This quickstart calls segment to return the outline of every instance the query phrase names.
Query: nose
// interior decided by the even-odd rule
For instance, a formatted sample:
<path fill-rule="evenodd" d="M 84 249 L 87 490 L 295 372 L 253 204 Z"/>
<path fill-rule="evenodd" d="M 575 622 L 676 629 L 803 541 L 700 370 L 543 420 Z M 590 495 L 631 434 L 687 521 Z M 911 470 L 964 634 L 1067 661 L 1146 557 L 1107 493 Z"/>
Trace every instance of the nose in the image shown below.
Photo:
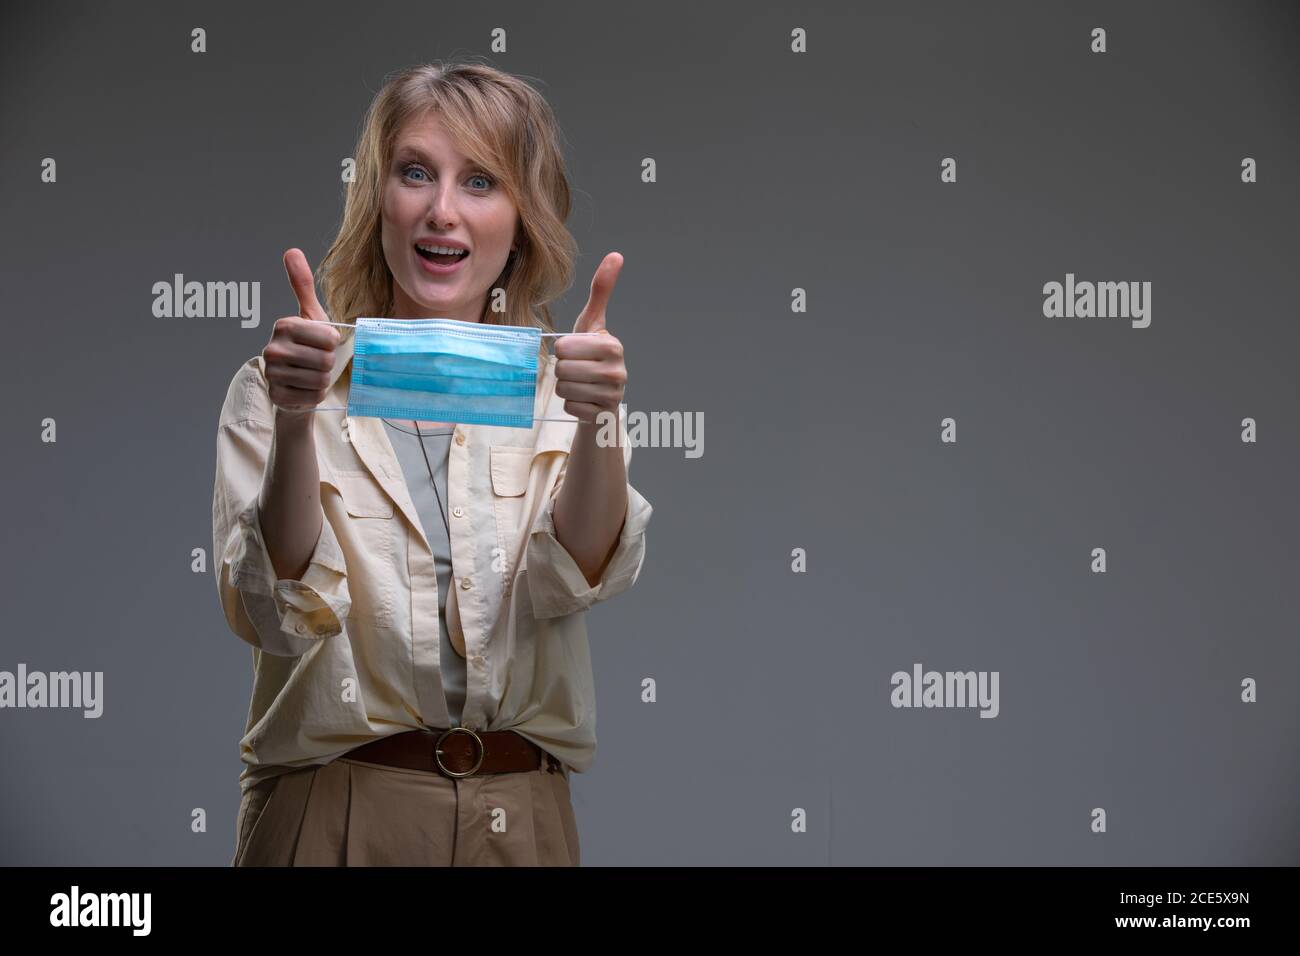
<path fill-rule="evenodd" d="M 449 229 L 454 227 L 456 223 L 455 196 L 455 184 L 445 183 L 432 190 L 432 196 L 427 214 L 428 221 L 437 228 Z"/>

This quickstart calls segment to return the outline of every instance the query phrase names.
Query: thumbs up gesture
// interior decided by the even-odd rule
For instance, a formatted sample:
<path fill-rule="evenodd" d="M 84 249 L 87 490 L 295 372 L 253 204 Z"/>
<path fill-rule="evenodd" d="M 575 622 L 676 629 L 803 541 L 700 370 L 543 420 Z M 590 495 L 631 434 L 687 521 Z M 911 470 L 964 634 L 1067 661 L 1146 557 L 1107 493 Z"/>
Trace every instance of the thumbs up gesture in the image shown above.
<path fill-rule="evenodd" d="M 606 410 L 617 416 L 627 379 L 623 347 L 620 341 L 605 328 L 606 308 L 624 261 L 620 253 L 611 252 L 602 261 L 593 278 L 588 302 L 575 323 L 573 332 L 598 332 L 604 334 L 588 336 L 559 336 L 555 341 L 556 371 L 556 395 L 565 399 L 564 410 L 584 423 L 598 423 L 598 415 Z"/>
<path fill-rule="evenodd" d="M 334 367 L 335 349 L 341 338 L 339 330 L 325 323 L 330 320 L 317 298 L 312 272 L 302 251 L 293 247 L 284 254 L 284 266 L 299 306 L 299 315 L 279 318 L 274 324 L 271 340 L 262 353 L 270 401 L 279 409 L 288 414 L 307 414 L 323 401 L 328 390 L 330 375 Z"/>

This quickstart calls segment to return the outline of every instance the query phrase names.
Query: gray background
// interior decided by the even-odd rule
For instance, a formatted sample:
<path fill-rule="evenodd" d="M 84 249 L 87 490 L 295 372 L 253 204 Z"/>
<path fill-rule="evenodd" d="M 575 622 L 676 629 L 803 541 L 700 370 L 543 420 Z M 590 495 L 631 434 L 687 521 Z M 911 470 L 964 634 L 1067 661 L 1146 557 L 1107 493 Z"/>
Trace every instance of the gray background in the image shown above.
<path fill-rule="evenodd" d="M 216 418 L 229 380 L 295 305 L 279 259 L 295 245 L 317 266 L 342 216 L 340 169 L 383 74 L 420 61 L 477 54 L 540 83 L 563 125 L 577 205 L 569 223 L 584 254 L 557 316 L 569 328 L 607 251 L 627 258 L 607 319 L 627 348 L 629 410 L 703 412 L 705 455 L 638 447 L 629 477 L 656 507 L 639 584 L 588 615 L 599 694 L 599 755 L 573 786 L 585 864 L 1275 864 L 1300 862 L 1296 609 L 1297 321 L 1297 7 L 1289 3 L 895 3 L 862 5 L 602 4 L 5 4 L 0 25 L 7 362 L 2 380 L 7 548 L 0 669 L 105 671 L 104 717 L 66 710 L 0 710 L 0 862 L 12 864 L 229 864 L 252 654 L 224 625 L 211 572 L 191 573 L 190 549 L 209 546 Z M 1001 714 L 891 708 L 889 676 L 917 661 L 937 670 L 1000 670 Z M 1152 281 L 1152 327 L 1117 319 L 1044 319 L 1041 286 L 1073 271 L 1080 280 Z M 151 286 L 179 272 L 196 281 L 261 281 L 263 320 L 153 318 Z M 1108 28 L 1109 53 L 1089 53 L 1091 27 Z M 509 53 L 490 55 L 491 28 L 508 29 Z M 939 421 L 957 418 L 959 444 L 940 444 Z M 958 184 L 939 183 L 942 157 L 959 160 Z M 1260 183 L 1240 183 L 1241 157 L 1258 160 Z M 208 53 L 188 52 L 194 25 L 208 29 Z M 810 53 L 788 51 L 795 26 L 808 29 Z M 809 313 L 790 314 L 793 287 L 808 289 Z M 1238 440 L 1245 416 L 1259 420 L 1259 444 Z M 1090 550 L 1107 548 L 1109 573 L 1090 573 Z M 39 182 L 43 157 L 58 159 L 58 184 Z M 658 679 L 658 703 L 640 703 L 642 677 Z M 642 157 L 657 158 L 659 182 L 640 183 Z M 809 810 L 808 833 L 790 832 L 791 808 Z M 1239 702 L 1245 676 L 1259 680 L 1259 703 Z M 808 549 L 808 573 L 790 572 L 791 548 Z M 191 808 L 207 808 L 208 832 L 190 832 Z M 1108 833 L 1089 832 L 1095 806 L 1108 809 Z M 58 444 L 39 441 L 44 417 L 58 420 Z"/>

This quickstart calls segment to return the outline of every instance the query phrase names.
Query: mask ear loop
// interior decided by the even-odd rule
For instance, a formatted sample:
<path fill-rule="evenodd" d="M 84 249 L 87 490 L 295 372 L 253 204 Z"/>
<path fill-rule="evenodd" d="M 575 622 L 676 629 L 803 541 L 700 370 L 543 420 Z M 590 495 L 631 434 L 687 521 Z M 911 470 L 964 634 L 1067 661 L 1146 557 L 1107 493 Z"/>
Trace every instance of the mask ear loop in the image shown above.
<path fill-rule="evenodd" d="M 545 333 L 538 333 L 542 337 L 553 337 L 573 335 L 599 335 L 607 333 L 598 331 L 596 332 L 567 332 Z M 316 320 L 323 324 L 354 329 L 357 327 L 355 323 L 344 323 L 321 320 Z"/>
<path fill-rule="evenodd" d="M 575 335 L 601 335 L 607 333 L 599 332 L 571 332 L 539 333 L 540 337 L 555 337 Z M 533 422 L 555 422 L 573 424 L 577 424 L 579 420 L 571 418 L 534 418 Z M 326 411 L 347 411 L 347 406 L 318 406 L 312 409 L 313 412 Z M 324 324 L 345 328 L 356 329 L 356 323 L 344 323 L 320 320 Z"/>

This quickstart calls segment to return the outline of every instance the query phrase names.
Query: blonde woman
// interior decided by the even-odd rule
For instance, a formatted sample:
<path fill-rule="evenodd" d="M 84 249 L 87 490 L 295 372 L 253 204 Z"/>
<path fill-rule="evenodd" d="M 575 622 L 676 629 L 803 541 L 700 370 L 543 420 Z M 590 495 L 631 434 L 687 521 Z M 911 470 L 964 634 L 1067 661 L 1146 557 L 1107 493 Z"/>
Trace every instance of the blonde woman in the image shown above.
<path fill-rule="evenodd" d="M 584 611 L 632 586 L 640 573 L 651 506 L 627 481 L 631 452 L 621 403 L 627 376 L 621 342 L 605 329 L 606 307 L 623 260 L 613 252 L 599 265 L 573 331 L 598 334 L 554 337 L 554 354 L 539 350 L 534 424 L 526 428 L 346 416 L 355 322 L 358 317 L 437 318 L 554 330 L 547 304 L 571 284 L 576 244 L 565 227 L 571 199 L 553 111 L 529 84 L 485 65 L 434 63 L 390 76 L 366 114 L 340 232 L 321 264 L 322 306 L 305 256 L 291 248 L 283 259 L 300 314 L 279 319 L 263 352 L 240 367 L 229 387 L 219 421 L 213 515 L 217 584 L 227 623 L 253 650 L 254 685 L 245 735 L 234 865 L 578 865 L 580 854 L 568 777 L 589 768 L 595 752 L 595 699 Z M 597 439 L 610 415 L 618 416 L 618 443 Z"/>

